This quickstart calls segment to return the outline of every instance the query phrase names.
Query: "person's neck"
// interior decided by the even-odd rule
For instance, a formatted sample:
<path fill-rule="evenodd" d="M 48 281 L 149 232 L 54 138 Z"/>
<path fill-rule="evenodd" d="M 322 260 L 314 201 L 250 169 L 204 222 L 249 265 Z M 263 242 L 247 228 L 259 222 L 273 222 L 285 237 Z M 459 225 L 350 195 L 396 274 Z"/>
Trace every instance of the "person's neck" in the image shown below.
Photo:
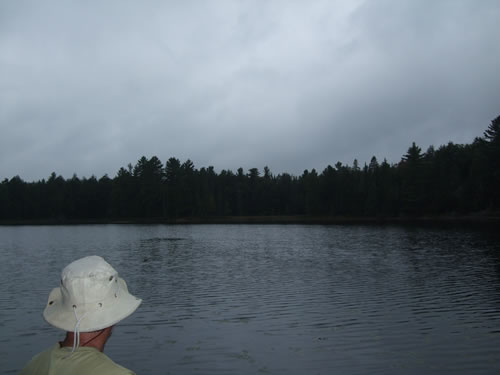
<path fill-rule="evenodd" d="M 92 347 L 96 349 L 101 352 L 104 352 L 104 347 L 108 339 L 111 334 L 111 326 L 102 330 L 91 332 L 86 332 L 80 333 L 80 347 Z M 74 332 L 67 332 L 64 340 L 60 344 L 61 347 L 73 347 L 74 339 Z"/>

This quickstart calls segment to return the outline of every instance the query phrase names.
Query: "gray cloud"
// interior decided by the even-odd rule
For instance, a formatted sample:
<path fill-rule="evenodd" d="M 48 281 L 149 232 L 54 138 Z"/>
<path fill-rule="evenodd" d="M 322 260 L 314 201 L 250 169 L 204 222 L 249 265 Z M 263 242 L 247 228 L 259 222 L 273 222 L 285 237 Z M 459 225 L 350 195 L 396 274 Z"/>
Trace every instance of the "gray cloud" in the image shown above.
<path fill-rule="evenodd" d="M 363 164 L 373 156 L 396 163 L 414 140 L 425 150 L 430 145 L 472 142 L 500 112 L 499 99 L 500 34 L 496 31 L 500 14 L 500 5 L 495 1 L 343 1 L 201 1 L 157 2 L 110 1 L 106 2 L 26 1 L 0 3 L 0 179 L 18 174 L 26 180 L 46 178 L 53 170 L 66 177 L 111 174 L 142 156 L 157 155 L 163 162 L 172 156 L 193 160 L 197 167 L 214 165 L 218 170 L 269 166 L 274 173 L 289 172 L 295 174 L 314 168 L 320 170 L 339 161 L 351 164 L 356 157 Z"/>

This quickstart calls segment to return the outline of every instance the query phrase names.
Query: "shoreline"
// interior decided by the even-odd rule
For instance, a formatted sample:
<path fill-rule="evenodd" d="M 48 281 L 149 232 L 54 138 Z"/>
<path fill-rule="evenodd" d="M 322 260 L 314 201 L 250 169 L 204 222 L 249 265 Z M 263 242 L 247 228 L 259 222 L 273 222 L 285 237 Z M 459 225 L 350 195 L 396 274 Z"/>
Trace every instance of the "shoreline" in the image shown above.
<path fill-rule="evenodd" d="M 0 220 L 0 226 L 21 226 L 54 225 L 95 225 L 118 224 L 128 225 L 137 224 L 166 224 L 171 225 L 190 224 L 292 224 L 331 225 L 389 225 L 454 224 L 467 224 L 474 225 L 483 224 L 487 225 L 492 224 L 500 224 L 500 215 L 472 214 L 474 215 L 456 215 L 401 217 L 360 217 L 338 216 L 312 216 L 302 215 L 280 216 L 223 216 L 201 217 L 161 218 L 97 219 L 36 219 Z"/>

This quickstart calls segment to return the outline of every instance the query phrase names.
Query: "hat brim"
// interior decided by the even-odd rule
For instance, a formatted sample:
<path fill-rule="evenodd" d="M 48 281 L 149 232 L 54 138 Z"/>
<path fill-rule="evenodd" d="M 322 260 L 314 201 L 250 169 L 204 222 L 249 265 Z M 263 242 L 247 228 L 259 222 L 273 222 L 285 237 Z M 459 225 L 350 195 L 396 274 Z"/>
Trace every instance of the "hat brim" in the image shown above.
<path fill-rule="evenodd" d="M 43 313 L 43 317 L 48 323 L 57 328 L 67 331 L 74 331 L 77 319 L 82 317 L 79 327 L 79 332 L 92 332 L 112 326 L 132 314 L 138 307 L 141 304 L 142 300 L 130 294 L 125 281 L 118 277 L 118 281 L 120 284 L 120 292 L 114 300 L 110 301 L 104 301 L 101 304 L 97 303 L 92 308 L 85 311 L 76 310 L 76 317 L 74 308 L 63 304 L 61 288 L 54 288 L 50 294 L 47 305 Z"/>

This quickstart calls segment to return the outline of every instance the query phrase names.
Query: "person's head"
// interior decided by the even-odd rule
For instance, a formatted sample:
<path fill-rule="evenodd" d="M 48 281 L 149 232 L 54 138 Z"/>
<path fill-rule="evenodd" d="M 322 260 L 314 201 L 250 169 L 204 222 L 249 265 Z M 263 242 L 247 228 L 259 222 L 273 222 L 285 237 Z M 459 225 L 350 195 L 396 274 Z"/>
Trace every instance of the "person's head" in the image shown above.
<path fill-rule="evenodd" d="M 79 345 L 79 333 L 99 331 L 111 327 L 134 312 L 141 303 L 141 299 L 135 297 L 129 293 L 125 281 L 119 277 L 117 271 L 100 256 L 88 256 L 75 261 L 64 268 L 61 275 L 60 287 L 54 288 L 50 294 L 43 315 L 46 321 L 53 326 L 74 334 L 75 339 L 73 350 Z"/>

